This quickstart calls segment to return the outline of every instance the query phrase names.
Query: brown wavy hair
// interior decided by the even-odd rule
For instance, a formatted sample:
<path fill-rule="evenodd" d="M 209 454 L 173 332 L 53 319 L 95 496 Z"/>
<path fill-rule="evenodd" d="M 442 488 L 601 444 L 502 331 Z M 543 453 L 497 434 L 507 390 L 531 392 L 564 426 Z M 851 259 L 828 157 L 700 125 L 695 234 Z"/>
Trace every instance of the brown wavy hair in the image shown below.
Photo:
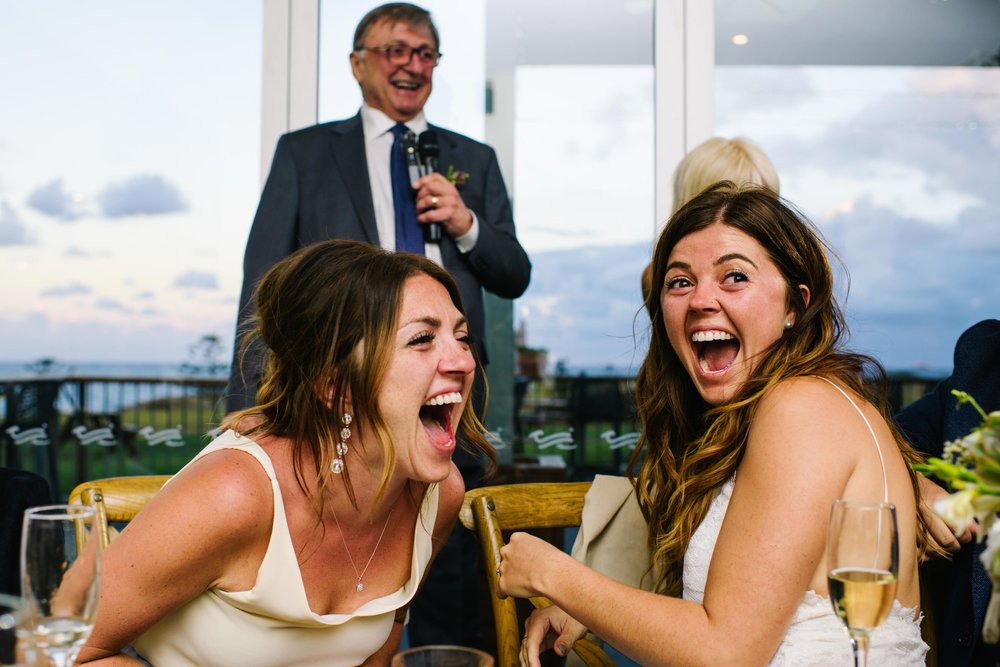
<path fill-rule="evenodd" d="M 636 397 L 643 433 L 630 461 L 629 474 L 634 477 L 637 466 L 636 494 L 649 528 L 649 539 L 658 573 L 656 589 L 670 596 L 680 594 L 683 556 L 693 534 L 705 516 L 717 489 L 733 476 L 743 456 L 756 410 L 765 394 L 786 379 L 810 375 L 834 379 L 874 404 L 885 419 L 907 464 L 921 461 L 921 457 L 897 432 L 889 415 L 884 368 L 873 358 L 844 351 L 841 347 L 849 332 L 834 293 L 834 279 L 828 255 L 834 256 L 816 228 L 776 193 L 758 186 L 740 186 L 723 180 L 688 202 L 671 217 L 655 247 L 653 261 L 653 286 L 663 286 L 670 252 L 683 237 L 719 222 L 744 232 L 761 244 L 786 281 L 787 304 L 796 314 L 793 326 L 762 355 L 745 383 L 727 404 L 712 407 L 702 399 L 670 343 L 663 324 L 659 289 L 652 290 L 645 303 L 651 322 L 650 348 L 637 377 Z M 919 514 L 918 535 L 922 549 L 929 535 Z M 910 469 L 911 482 L 919 505 L 916 474 Z M 809 287 L 809 303 L 803 299 L 798 285 Z"/>
<path fill-rule="evenodd" d="M 307 456 L 319 471 L 329 471 L 342 425 L 341 416 L 346 410 L 356 418 L 362 415 L 371 426 L 385 463 L 375 497 L 381 497 L 394 471 L 396 458 L 392 436 L 380 411 L 377 397 L 391 359 L 406 280 L 424 273 L 444 286 L 456 308 L 464 314 L 460 293 L 454 279 L 440 266 L 420 255 L 390 252 L 359 241 L 331 240 L 304 247 L 273 266 L 263 277 L 255 293 L 256 311 L 252 330 L 243 343 L 243 352 L 252 344 L 264 344 L 265 366 L 257 394 L 257 405 L 234 415 L 229 424 L 250 425 L 243 433 L 249 437 L 279 436 L 291 439 L 296 477 L 303 490 L 307 490 L 300 462 Z M 495 465 L 495 452 L 483 437 L 484 428 L 473 411 L 472 401 L 467 402 L 458 426 L 457 441 L 470 452 L 483 454 Z M 322 496 L 331 476 L 319 474 L 319 493 L 313 498 L 318 512 L 322 510 Z M 351 502 L 355 502 L 348 465 L 342 474 Z"/>

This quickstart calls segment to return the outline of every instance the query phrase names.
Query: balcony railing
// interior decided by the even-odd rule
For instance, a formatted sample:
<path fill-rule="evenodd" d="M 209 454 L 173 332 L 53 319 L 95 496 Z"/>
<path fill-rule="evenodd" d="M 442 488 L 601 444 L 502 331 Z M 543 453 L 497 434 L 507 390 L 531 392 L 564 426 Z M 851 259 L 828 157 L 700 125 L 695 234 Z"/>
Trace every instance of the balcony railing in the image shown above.
<path fill-rule="evenodd" d="M 55 497 L 64 497 L 78 482 L 98 477 L 145 474 L 173 474 L 204 446 L 223 415 L 222 399 L 226 381 L 218 378 L 183 377 L 175 378 L 144 378 L 79 376 L 65 377 L 39 376 L 0 379 L 0 465 L 31 470 L 47 478 Z"/>
<path fill-rule="evenodd" d="M 203 377 L 143 378 L 79 376 L 57 377 L 43 375 L 19 378 L 0 378 L 0 465 L 31 470 L 47 478 L 55 497 L 64 497 L 78 482 L 104 476 L 175 473 L 209 441 L 223 414 L 224 379 Z M 562 476 L 587 480 L 595 473 L 622 474 L 638 439 L 639 429 L 633 398 L 634 378 L 614 376 L 560 375 L 534 380 L 519 377 L 515 385 L 515 434 L 501 438 L 517 460 L 563 468 Z M 937 379 L 897 375 L 889 380 L 890 401 L 896 409 L 921 396 Z"/>

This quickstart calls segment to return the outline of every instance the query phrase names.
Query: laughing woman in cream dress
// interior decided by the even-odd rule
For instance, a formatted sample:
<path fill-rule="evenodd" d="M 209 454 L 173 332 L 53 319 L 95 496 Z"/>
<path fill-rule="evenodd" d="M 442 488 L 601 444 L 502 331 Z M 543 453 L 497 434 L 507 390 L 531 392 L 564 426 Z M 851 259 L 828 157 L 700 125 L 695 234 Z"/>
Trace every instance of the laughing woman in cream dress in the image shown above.
<path fill-rule="evenodd" d="M 257 337 L 268 350 L 257 406 L 233 416 L 228 429 L 176 475 L 107 549 L 98 622 L 78 662 L 90 664 L 137 664 L 122 652 L 128 644 L 155 666 L 385 665 L 398 647 L 406 611 L 428 567 L 455 522 L 465 488 L 451 458 L 459 439 L 489 454 L 468 400 L 476 366 L 456 284 L 445 271 L 421 256 L 384 251 L 355 241 L 328 241 L 304 248 L 277 264 L 263 278 L 257 293 Z"/>

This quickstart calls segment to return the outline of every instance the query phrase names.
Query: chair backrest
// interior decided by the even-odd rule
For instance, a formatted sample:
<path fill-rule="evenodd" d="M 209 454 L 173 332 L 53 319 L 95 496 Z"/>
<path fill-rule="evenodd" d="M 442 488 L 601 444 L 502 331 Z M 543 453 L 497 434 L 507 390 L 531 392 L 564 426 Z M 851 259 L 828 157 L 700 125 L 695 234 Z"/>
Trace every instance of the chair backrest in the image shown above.
<path fill-rule="evenodd" d="M 555 482 L 551 483 L 525 483 L 482 487 L 467 491 L 459 517 L 464 527 L 477 533 L 484 558 L 484 564 L 490 592 L 497 588 L 497 570 L 500 560 L 500 549 L 504 544 L 504 531 L 571 527 L 580 525 L 583 510 L 584 496 L 591 486 L 591 482 Z M 519 664 L 520 628 L 515 601 L 511 598 L 501 600 L 495 595 L 490 595 L 494 614 L 498 663 L 499 667 L 512 667 Z M 586 665 L 615 665 L 596 643 L 586 639 L 577 642 L 573 649 Z M 537 607 L 546 606 L 550 603 L 543 598 L 533 598 L 532 602 Z"/>
<path fill-rule="evenodd" d="M 152 497 L 157 493 L 170 477 L 169 475 L 147 475 L 143 476 L 114 477 L 94 480 L 78 484 L 69 495 L 69 502 L 96 507 L 102 547 L 107 547 L 111 537 L 109 523 L 126 523 L 131 521 Z"/>

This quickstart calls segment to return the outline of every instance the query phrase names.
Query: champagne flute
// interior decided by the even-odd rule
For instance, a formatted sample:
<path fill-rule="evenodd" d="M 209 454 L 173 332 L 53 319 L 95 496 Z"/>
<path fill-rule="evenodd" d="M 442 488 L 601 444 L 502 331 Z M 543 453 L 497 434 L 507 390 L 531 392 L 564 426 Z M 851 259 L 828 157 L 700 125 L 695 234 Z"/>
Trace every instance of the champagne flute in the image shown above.
<path fill-rule="evenodd" d="M 25 607 L 19 634 L 31 648 L 45 655 L 53 667 L 69 667 L 92 630 L 98 604 L 100 571 L 100 541 L 96 526 L 96 510 L 82 505 L 50 505 L 27 510 L 24 515 L 21 557 L 22 591 Z"/>
<path fill-rule="evenodd" d="M 855 667 L 867 664 L 869 640 L 872 631 L 885 621 L 894 602 L 898 573 L 898 543 L 895 507 L 888 502 L 835 500 L 832 509 L 827 547 L 827 559 L 829 594 L 835 612 L 847 628 L 853 651 Z"/>

